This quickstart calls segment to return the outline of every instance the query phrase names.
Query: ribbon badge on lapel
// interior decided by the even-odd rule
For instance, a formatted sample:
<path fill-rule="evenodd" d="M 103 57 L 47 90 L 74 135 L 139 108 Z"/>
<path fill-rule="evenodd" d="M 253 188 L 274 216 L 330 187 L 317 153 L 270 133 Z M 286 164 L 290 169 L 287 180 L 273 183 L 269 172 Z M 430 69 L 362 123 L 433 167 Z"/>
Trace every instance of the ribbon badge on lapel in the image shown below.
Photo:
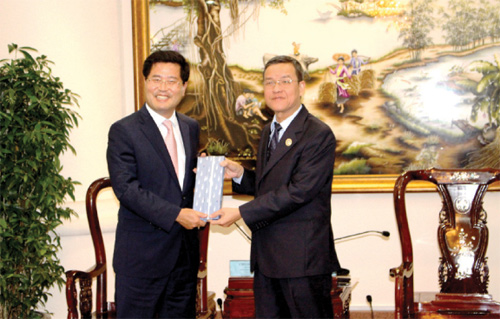
<path fill-rule="evenodd" d="M 292 145 L 292 139 L 291 138 L 287 138 L 285 142 L 285 145 L 288 147 Z"/>

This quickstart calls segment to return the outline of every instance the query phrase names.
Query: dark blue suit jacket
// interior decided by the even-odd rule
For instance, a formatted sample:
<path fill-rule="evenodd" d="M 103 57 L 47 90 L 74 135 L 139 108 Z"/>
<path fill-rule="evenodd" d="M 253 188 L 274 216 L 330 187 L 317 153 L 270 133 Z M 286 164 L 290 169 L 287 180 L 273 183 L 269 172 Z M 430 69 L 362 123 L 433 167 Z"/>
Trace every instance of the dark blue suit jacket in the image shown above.
<path fill-rule="evenodd" d="M 168 275 L 175 265 L 181 249 L 187 249 L 194 268 L 198 269 L 199 257 L 199 243 L 197 230 L 187 230 L 175 221 L 182 207 L 192 207 L 195 176 L 193 169 L 196 165 L 199 142 L 199 126 L 196 121 L 182 114 L 177 114 L 186 154 L 186 165 L 183 189 L 182 192 L 173 165 L 159 130 L 145 106 L 140 110 L 114 123 L 110 128 L 107 155 L 108 167 L 113 190 L 120 202 L 119 219 L 117 229 L 113 265 L 116 273 L 135 277 L 156 278 Z"/>
<path fill-rule="evenodd" d="M 340 268 L 335 250 L 331 222 L 331 188 L 335 156 L 336 139 L 330 128 L 311 114 L 304 106 L 286 130 L 267 164 L 265 155 L 269 141 L 270 125 L 264 126 L 258 152 L 256 172 L 245 170 L 241 184 L 233 183 L 233 191 L 255 195 L 255 199 L 241 206 L 240 211 L 243 219 L 252 231 L 251 260 L 251 270 L 257 269 L 266 276 L 273 278 L 291 278 L 326 274 L 330 274 Z"/>

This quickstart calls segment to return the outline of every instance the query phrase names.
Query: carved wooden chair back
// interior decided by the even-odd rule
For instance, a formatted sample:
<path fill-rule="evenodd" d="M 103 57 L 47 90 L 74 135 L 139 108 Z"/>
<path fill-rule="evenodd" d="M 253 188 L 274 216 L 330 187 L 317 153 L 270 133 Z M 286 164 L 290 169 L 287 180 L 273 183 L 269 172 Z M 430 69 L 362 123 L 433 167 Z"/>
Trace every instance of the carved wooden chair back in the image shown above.
<path fill-rule="evenodd" d="M 495 315 L 497 310 L 500 315 L 500 304 L 492 301 L 487 291 L 489 276 L 486 254 L 488 243 L 487 215 L 483 208 L 483 199 L 490 184 L 500 180 L 500 170 L 487 169 L 479 170 L 449 170 L 432 169 L 428 170 L 408 171 L 397 179 L 394 190 L 394 203 L 402 250 L 402 263 L 399 267 L 391 269 L 390 273 L 396 280 L 396 318 L 416 318 L 418 312 L 437 312 L 443 315 Z M 415 180 L 428 181 L 435 184 L 442 200 L 442 208 L 439 213 L 438 242 L 441 255 L 439 269 L 440 294 L 415 294 L 413 284 L 413 250 L 406 210 L 405 196 L 407 184 Z"/>
<path fill-rule="evenodd" d="M 99 318 L 104 317 L 112 318 L 116 315 L 115 311 L 114 302 L 107 302 L 107 268 L 105 248 L 97 211 L 97 198 L 99 193 L 103 190 L 111 186 L 110 178 L 100 178 L 92 183 L 87 190 L 86 199 L 86 205 L 87 217 L 95 254 L 95 265 L 86 271 L 70 270 L 66 272 L 66 297 L 68 308 L 68 319 L 75 319 L 79 318 L 79 310 L 82 318 L 90 318 L 92 314 L 93 301 L 92 288 L 93 280 L 96 279 L 96 301 L 95 316 Z M 79 299 L 77 294 L 76 283 L 79 282 L 80 288 Z"/>
<path fill-rule="evenodd" d="M 107 268 L 106 255 L 102 232 L 98 217 L 97 202 L 97 198 L 100 192 L 112 186 L 109 177 L 96 179 L 89 187 L 86 196 L 86 209 L 88 222 L 95 253 L 95 265 L 86 271 L 70 270 L 66 272 L 66 297 L 68 309 L 68 319 L 78 319 L 80 313 L 82 318 L 88 318 L 92 317 L 101 318 L 114 318 L 116 315 L 115 303 L 107 301 Z M 198 273 L 197 314 L 197 318 L 215 318 L 216 308 L 214 298 L 216 294 L 207 290 L 207 261 L 209 230 L 209 226 L 199 230 L 200 246 L 200 263 Z M 96 280 L 96 288 L 95 311 L 92 314 L 93 302 L 92 287 L 93 280 Z M 79 295 L 78 297 L 76 283 L 79 282 Z"/>

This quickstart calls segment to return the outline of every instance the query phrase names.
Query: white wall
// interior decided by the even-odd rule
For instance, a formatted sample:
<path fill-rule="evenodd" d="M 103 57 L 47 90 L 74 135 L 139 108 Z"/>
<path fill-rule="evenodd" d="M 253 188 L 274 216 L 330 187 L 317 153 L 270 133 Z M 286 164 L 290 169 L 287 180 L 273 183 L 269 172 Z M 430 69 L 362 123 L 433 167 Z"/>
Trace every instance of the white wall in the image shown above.
<path fill-rule="evenodd" d="M 71 0 L 44 0 L 40 1 L 24 0 L 0 0 L 0 59 L 9 58 L 7 44 L 13 43 L 34 48 L 54 62 L 53 73 L 60 78 L 65 86 L 81 96 L 78 112 L 82 117 L 78 128 L 71 132 L 71 142 L 77 152 L 77 158 L 70 151 L 61 158 L 64 165 L 63 174 L 72 177 L 83 184 L 77 188 L 76 198 L 84 199 L 86 187 L 97 177 L 107 175 L 105 155 L 107 140 L 107 131 L 112 123 L 134 110 L 133 99 L 133 90 L 131 6 L 129 1 Z"/>
<path fill-rule="evenodd" d="M 93 264 L 93 249 L 88 233 L 83 201 L 86 189 L 94 179 L 107 175 L 105 154 L 109 125 L 133 111 L 133 73 L 130 2 L 123 0 L 0 0 L 0 59 L 8 58 L 7 44 L 12 43 L 36 48 L 54 62 L 53 73 L 61 78 L 65 86 L 81 96 L 79 113 L 83 116 L 79 127 L 71 132 L 71 141 L 78 153 L 76 157 L 71 154 L 65 154 L 62 160 L 64 167 L 63 174 L 81 182 L 77 189 L 75 203 L 68 202 L 79 214 L 81 218 L 74 218 L 59 229 L 62 239 L 63 250 L 58 254 L 65 269 L 86 269 Z M 365 296 L 371 294 L 375 309 L 393 309 L 394 285 L 388 274 L 390 268 L 400 265 L 400 250 L 393 210 L 391 194 L 332 194 L 333 213 L 332 222 L 336 237 L 372 229 L 391 231 L 391 237 L 387 239 L 372 235 L 336 243 L 341 264 L 350 270 L 353 277 L 360 281 L 353 292 L 352 309 L 368 309 Z M 436 225 L 440 202 L 436 194 L 417 193 L 407 196 L 411 206 L 410 221 L 416 224 L 413 234 L 414 242 L 425 247 L 425 253 L 416 253 L 416 277 L 425 280 L 416 287 L 422 290 L 433 290 L 437 288 L 438 251 L 435 245 L 436 227 L 426 228 L 430 224 Z M 249 259 L 249 244 L 234 227 L 226 229 L 212 227 L 208 259 L 209 289 L 215 291 L 218 298 L 224 298 L 223 293 L 229 274 L 229 259 Z M 489 214 L 490 244 L 488 253 L 490 269 L 490 292 L 496 299 L 500 299 L 500 243 L 498 237 L 500 230 L 500 192 L 487 194 L 485 205 Z M 111 253 L 114 238 L 113 233 L 116 217 L 117 204 L 110 192 L 101 196 L 103 208 L 106 248 Z M 55 314 L 53 318 L 64 318 L 66 311 L 64 292 L 54 288 L 46 308 Z M 224 197 L 224 206 L 236 206 L 242 203 L 240 198 Z M 109 277 L 109 296 L 113 297 L 113 277 Z M 108 261 L 113 256 L 108 252 Z"/>

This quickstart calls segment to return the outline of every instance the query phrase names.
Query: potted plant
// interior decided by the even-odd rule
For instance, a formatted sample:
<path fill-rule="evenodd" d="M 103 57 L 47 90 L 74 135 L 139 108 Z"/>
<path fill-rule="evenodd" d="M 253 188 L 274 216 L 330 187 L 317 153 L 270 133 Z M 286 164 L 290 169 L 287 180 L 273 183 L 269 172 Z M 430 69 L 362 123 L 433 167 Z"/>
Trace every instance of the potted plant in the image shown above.
<path fill-rule="evenodd" d="M 226 142 L 222 140 L 218 140 L 211 138 L 209 138 L 206 148 L 206 151 L 209 156 L 224 156 L 228 153 L 229 149 L 229 144 Z"/>
<path fill-rule="evenodd" d="M 0 161 L 1 165 L 0 188 L 1 199 L 0 214 L 0 318 L 36 318 L 42 315 L 36 310 L 47 301 L 49 295 L 48 290 L 56 283 L 60 289 L 64 282 L 63 276 L 64 271 L 57 256 L 57 251 L 61 248 L 59 235 L 54 230 L 66 219 L 76 213 L 68 208 L 61 207 L 67 195 L 73 199 L 76 182 L 61 175 L 62 166 L 58 157 L 69 148 L 75 154 L 74 148 L 69 144 L 69 134 L 71 129 L 78 125 L 78 114 L 69 107 L 73 105 L 78 106 L 77 95 L 64 87 L 59 78 L 53 75 L 50 66 L 51 62 L 44 55 L 35 58 L 29 53 L 37 50 L 27 47 L 19 47 L 15 44 L 9 44 L 8 49 L 15 58 L 0 60 Z"/>

